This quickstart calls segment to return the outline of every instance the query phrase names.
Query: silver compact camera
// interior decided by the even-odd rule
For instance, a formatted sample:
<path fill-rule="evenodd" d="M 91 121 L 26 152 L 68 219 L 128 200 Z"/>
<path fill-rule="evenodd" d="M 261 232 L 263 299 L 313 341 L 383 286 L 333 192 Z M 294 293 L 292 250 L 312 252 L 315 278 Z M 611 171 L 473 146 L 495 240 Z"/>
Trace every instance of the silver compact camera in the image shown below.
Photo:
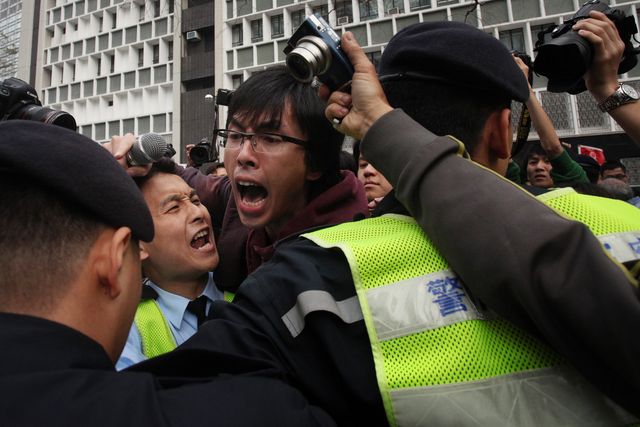
<path fill-rule="evenodd" d="M 302 23 L 288 41 L 284 51 L 286 55 L 286 64 L 291 74 L 300 82 L 309 83 L 316 77 L 333 91 L 340 88 L 350 81 L 354 72 L 353 67 L 341 48 L 340 37 L 321 16 L 311 15 Z"/>

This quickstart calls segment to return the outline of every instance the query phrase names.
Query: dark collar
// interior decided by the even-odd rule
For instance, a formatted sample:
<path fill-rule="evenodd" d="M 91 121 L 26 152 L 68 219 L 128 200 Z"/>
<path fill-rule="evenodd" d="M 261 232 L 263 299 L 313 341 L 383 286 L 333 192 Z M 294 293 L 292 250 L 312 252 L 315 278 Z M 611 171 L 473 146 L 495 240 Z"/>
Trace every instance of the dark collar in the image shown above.
<path fill-rule="evenodd" d="M 410 214 L 406 208 L 398 200 L 395 196 L 395 192 L 396 191 L 392 190 L 382 199 L 378 205 L 371 214 L 372 217 L 376 217 L 381 216 L 385 214 L 397 214 L 410 216 Z"/>
<path fill-rule="evenodd" d="M 0 313 L 0 340 L 4 349 L 0 352 L 0 372 L 11 374 L 67 369 L 90 369 L 113 370 L 113 364 L 104 350 L 98 343 L 80 332 L 61 324 L 40 318 L 30 316 L 6 313 Z"/>

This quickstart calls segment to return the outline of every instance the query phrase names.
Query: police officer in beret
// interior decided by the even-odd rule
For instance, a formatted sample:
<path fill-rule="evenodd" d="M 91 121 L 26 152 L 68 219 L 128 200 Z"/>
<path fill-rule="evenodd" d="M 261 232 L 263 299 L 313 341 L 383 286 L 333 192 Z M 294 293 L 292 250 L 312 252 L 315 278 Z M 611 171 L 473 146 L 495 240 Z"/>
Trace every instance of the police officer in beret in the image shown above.
<path fill-rule="evenodd" d="M 231 356 L 220 352 L 183 352 L 178 359 L 170 355 L 131 371 L 115 372 L 114 363 L 122 350 L 141 292 L 140 241 L 151 241 L 154 236 L 153 223 L 147 206 L 134 182 L 108 152 L 86 137 L 60 127 L 33 122 L 14 120 L 0 123 L 0 289 L 0 424 L 10 426 L 107 426 L 130 425 L 143 426 L 198 425 L 335 425 L 321 409 L 309 406 L 301 394 L 281 380 L 278 371 L 260 358 Z"/>
<path fill-rule="evenodd" d="M 634 330 L 640 319 L 638 287 L 631 274 L 640 257 L 637 243 L 640 236 L 640 215 L 623 202 L 581 196 L 569 189 L 549 193 L 540 199 L 558 211 L 559 215 L 502 178 L 509 156 L 512 133 L 509 124 L 509 105 L 512 100 L 526 101 L 526 81 L 518 74 L 502 44 L 477 29 L 458 23 L 425 23 L 406 28 L 392 39 L 381 57 L 379 85 L 374 68 L 350 34 L 343 35 L 342 45 L 355 68 L 351 94 L 336 92 L 330 95 L 326 116 L 339 122 L 338 129 L 362 140 L 361 147 L 366 156 L 393 183 L 397 195 L 464 283 L 428 276 L 422 281 L 439 304 L 444 321 L 428 331 L 433 341 L 415 335 L 415 328 L 402 336 L 404 348 L 420 353 L 420 361 L 436 372 L 421 382 L 397 385 L 396 366 L 386 360 L 396 344 L 385 328 L 375 324 L 385 317 L 373 314 L 374 331 L 383 339 L 379 349 L 383 362 L 376 365 L 379 384 L 390 384 L 388 415 L 410 424 L 419 414 L 436 423 L 486 425 L 624 425 L 632 422 L 639 413 L 640 372 L 636 361 L 640 351 Z M 504 325 L 517 337 L 515 345 L 505 344 Z M 397 264 L 408 264 L 414 255 L 406 254 Z M 421 375 L 420 369 L 407 369 L 410 378 Z M 467 151 L 482 169 L 465 160 Z M 428 262 L 435 263 L 439 255 L 430 253 Z M 477 334 L 471 330 L 484 322 Z M 425 409 L 412 414 L 420 405 Z"/>
<path fill-rule="evenodd" d="M 279 243 L 273 256 L 241 284 L 233 304 L 215 304 L 211 318 L 184 348 L 216 347 L 241 354 L 255 350 L 279 363 L 310 401 L 326 409 L 342 425 L 545 425 L 626 424 L 635 418 L 599 392 L 568 364 L 560 353 L 543 341 L 522 308 L 515 308 L 517 323 L 495 313 L 475 297 L 475 288 L 486 286 L 497 293 L 489 297 L 502 310 L 500 291 L 527 293 L 526 286 L 539 275 L 546 281 L 552 270 L 525 275 L 547 241 L 516 233 L 516 240 L 492 241 L 491 231 L 521 225 L 523 210 L 516 221 L 493 215 L 495 207 L 484 205 L 478 196 L 491 191 L 496 181 L 509 186 L 504 195 L 525 200 L 523 207 L 557 226 L 550 233 L 580 228 L 571 248 L 575 251 L 586 239 L 592 246 L 598 244 L 586 228 L 565 220 L 496 175 L 465 160 L 463 167 L 451 161 L 449 171 L 438 169 L 432 183 L 429 166 L 464 153 L 464 146 L 456 138 L 445 138 L 430 151 L 408 142 L 438 139 L 400 111 L 389 107 L 375 71 L 349 32 L 342 43 L 355 67 L 351 94 L 333 93 L 327 112 L 328 119 L 343 119 L 339 129 L 371 129 L 352 136 L 364 137 L 365 151 L 370 134 L 395 146 L 385 151 L 386 159 L 400 169 L 396 160 L 401 155 L 405 166 L 425 162 L 420 176 L 410 175 L 411 182 L 396 179 L 398 195 L 409 200 L 419 195 L 416 182 L 423 176 L 443 201 L 415 210 L 416 218 L 429 222 L 429 213 L 438 214 L 448 234 L 437 241 L 446 248 L 468 245 L 465 255 L 477 257 L 465 275 L 457 275 L 400 203 L 387 201 L 393 214 L 306 232 Z M 502 43 L 477 29 L 455 22 L 416 24 L 397 33 L 384 51 L 381 62 L 384 84 L 409 81 L 428 85 L 429 91 L 398 87 L 398 99 L 414 101 L 402 105 L 438 115 L 434 123 L 440 133 L 452 128 L 456 137 L 476 144 L 467 145 L 480 164 L 505 173 L 512 136 L 510 125 L 510 100 L 525 101 L 529 92 L 523 75 Z M 248 325 L 255 333 L 239 340 L 226 331 L 234 324 Z M 594 258 L 610 272 L 616 268 L 599 247 Z M 503 288 L 505 281 L 526 281 L 524 289 Z M 510 268 L 488 275 L 487 265 L 499 270 L 502 261 Z M 502 204 L 493 197 L 490 203 L 514 210 L 509 200 Z M 522 264 L 512 253 L 524 247 Z M 498 253 L 505 257 L 495 258 L 493 246 L 504 245 Z M 541 324 L 548 329 L 558 312 Z M 544 313 L 542 302 L 533 300 L 535 309 Z M 558 277 L 548 284 L 560 286 Z M 572 339 L 568 331 L 562 338 Z"/>

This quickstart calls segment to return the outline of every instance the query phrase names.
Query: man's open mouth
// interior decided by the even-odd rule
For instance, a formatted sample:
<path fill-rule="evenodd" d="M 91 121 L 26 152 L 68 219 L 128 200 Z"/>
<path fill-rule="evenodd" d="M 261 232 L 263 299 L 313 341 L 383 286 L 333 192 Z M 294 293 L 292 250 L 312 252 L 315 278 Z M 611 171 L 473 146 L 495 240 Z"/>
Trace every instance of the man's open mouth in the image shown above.
<path fill-rule="evenodd" d="M 263 187 L 257 184 L 250 182 L 242 181 L 237 182 L 237 189 L 240 196 L 242 202 L 247 205 L 251 206 L 255 206 L 260 204 L 268 196 L 268 191 Z"/>
<path fill-rule="evenodd" d="M 203 247 L 211 242 L 209 230 L 204 230 L 197 233 L 196 234 L 193 238 L 190 243 L 191 247 L 195 249 L 199 249 Z"/>

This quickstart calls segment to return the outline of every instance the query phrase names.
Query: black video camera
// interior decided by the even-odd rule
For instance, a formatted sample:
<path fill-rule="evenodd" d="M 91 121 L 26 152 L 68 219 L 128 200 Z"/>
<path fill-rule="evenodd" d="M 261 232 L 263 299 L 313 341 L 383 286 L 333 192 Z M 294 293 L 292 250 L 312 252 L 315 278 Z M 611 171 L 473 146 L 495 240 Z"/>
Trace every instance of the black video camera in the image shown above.
<path fill-rule="evenodd" d="M 27 83 L 17 78 L 11 77 L 0 83 L 0 120 L 5 120 L 18 119 L 39 121 L 46 124 L 52 124 L 67 128 L 74 131 L 77 129 L 76 121 L 72 115 L 66 112 L 43 107 L 34 88 Z"/>
<path fill-rule="evenodd" d="M 320 15 L 310 15 L 303 22 L 288 41 L 284 51 L 286 55 L 286 64 L 291 74 L 299 81 L 305 83 L 311 83 L 316 76 L 323 83 L 329 87 L 331 91 L 338 89 L 351 80 L 354 72 L 353 67 L 341 48 L 340 37 Z"/>
<path fill-rule="evenodd" d="M 189 152 L 189 156 L 194 165 L 198 167 L 205 163 L 217 160 L 217 153 L 214 149 L 212 142 L 207 139 L 209 138 L 203 138 L 200 142 L 193 147 Z"/>
<path fill-rule="evenodd" d="M 552 92 L 567 92 L 571 94 L 577 94 L 583 92 L 586 88 L 583 76 L 587 71 L 593 59 L 593 46 L 576 32 L 572 30 L 572 26 L 580 20 L 589 18 L 589 12 L 594 11 L 602 12 L 615 24 L 621 39 L 625 44 L 625 52 L 618 70 L 618 74 L 625 73 L 636 65 L 638 50 L 633 47 L 630 40 L 632 35 L 637 33 L 637 28 L 633 17 L 625 15 L 623 11 L 611 8 L 599 0 L 589 0 L 570 19 L 558 26 L 552 26 L 539 33 L 535 49 L 537 53 L 534 63 L 534 69 L 536 73 L 549 78 L 548 90 Z"/>
<path fill-rule="evenodd" d="M 204 138 L 189 151 L 189 156 L 195 166 L 200 166 L 205 163 L 216 161 L 218 161 L 218 151 L 215 142 L 215 136 L 213 141 L 209 141 L 208 138 Z M 232 99 L 233 95 L 233 90 L 219 88 L 216 94 L 215 101 L 215 110 L 214 125 L 217 131 L 217 124 L 218 106 L 228 106 Z"/>

